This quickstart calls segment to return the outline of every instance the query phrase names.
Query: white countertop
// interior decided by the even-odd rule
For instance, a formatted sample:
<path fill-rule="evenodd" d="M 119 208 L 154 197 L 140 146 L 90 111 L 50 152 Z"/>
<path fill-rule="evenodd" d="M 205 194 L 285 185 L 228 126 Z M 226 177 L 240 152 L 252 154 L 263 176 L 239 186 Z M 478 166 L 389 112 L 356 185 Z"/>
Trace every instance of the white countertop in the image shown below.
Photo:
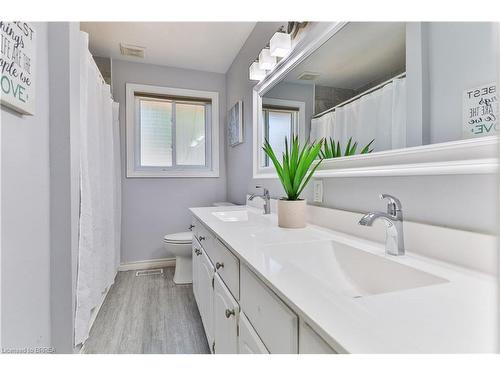
<path fill-rule="evenodd" d="M 211 230 L 242 262 L 250 268 L 282 299 L 314 328 L 335 349 L 351 353 L 436 353 L 495 352 L 497 335 L 496 314 L 496 283 L 494 277 L 409 253 L 402 257 L 385 256 L 383 245 L 310 224 L 305 229 L 286 229 L 278 227 L 276 214 L 262 215 L 262 210 L 246 206 L 190 208 L 191 212 Z M 301 272 L 300 265 L 307 265 L 307 270 L 322 269 L 322 258 L 311 255 L 311 246 L 322 246 L 326 240 L 334 240 L 392 260 L 448 280 L 440 284 L 355 298 L 338 293 L 328 285 L 328 281 L 313 272 Z M 212 215 L 214 211 L 248 210 L 248 221 L 225 222 Z M 299 242 L 304 244 L 304 252 L 289 252 L 283 249 L 283 244 Z"/>

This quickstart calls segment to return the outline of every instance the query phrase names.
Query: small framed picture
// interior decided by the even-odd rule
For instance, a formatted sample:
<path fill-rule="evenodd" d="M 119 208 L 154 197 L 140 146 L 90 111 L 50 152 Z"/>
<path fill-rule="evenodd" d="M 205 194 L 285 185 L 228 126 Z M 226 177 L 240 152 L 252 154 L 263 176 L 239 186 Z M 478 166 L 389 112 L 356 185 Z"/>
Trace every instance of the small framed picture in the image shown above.
<path fill-rule="evenodd" d="M 235 146 L 243 142 L 243 104 L 240 99 L 230 110 L 228 116 L 228 141 L 230 146 Z"/>

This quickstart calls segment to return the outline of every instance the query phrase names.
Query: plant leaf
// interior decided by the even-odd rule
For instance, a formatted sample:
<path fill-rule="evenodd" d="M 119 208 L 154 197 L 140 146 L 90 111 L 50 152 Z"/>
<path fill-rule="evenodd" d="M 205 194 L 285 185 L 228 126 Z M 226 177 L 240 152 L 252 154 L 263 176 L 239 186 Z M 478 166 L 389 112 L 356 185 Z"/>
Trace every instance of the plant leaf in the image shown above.
<path fill-rule="evenodd" d="M 349 156 L 349 153 L 352 140 L 352 137 L 350 137 L 347 144 L 344 152 L 344 156 Z"/>
<path fill-rule="evenodd" d="M 373 139 L 361 150 L 360 154 L 370 153 L 374 150 L 370 150 L 370 146 L 371 146 L 375 139 Z"/>
<path fill-rule="evenodd" d="M 307 177 L 300 188 L 299 189 L 297 193 L 297 196 L 298 198 L 305 187 L 308 183 L 315 171 L 319 166 L 323 160 L 322 158 L 311 170 Z M 318 153 L 320 148 L 316 148 L 315 146 L 311 152 L 313 162 L 316 157 L 315 152 L 316 154 Z M 320 144 L 317 146 L 321 146 Z M 310 163 L 309 166 L 311 165 Z"/>

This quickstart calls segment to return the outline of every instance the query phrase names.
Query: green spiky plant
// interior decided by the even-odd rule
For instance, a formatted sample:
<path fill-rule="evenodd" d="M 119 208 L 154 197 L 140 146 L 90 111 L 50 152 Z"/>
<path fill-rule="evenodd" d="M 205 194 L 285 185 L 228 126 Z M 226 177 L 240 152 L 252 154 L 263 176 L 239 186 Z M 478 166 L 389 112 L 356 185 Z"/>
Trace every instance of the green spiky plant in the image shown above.
<path fill-rule="evenodd" d="M 263 150 L 273 162 L 279 178 L 284 188 L 288 200 L 292 201 L 299 200 L 300 195 L 303 190 L 322 161 L 322 158 L 309 170 L 313 162 L 317 159 L 323 143 L 323 138 L 317 143 L 307 143 L 300 149 L 298 137 L 294 136 L 289 147 L 287 138 L 285 136 L 285 151 L 282 157 L 282 163 L 280 163 L 267 139 L 264 142 Z"/>
<path fill-rule="evenodd" d="M 338 157 L 355 155 L 357 150 L 358 142 L 352 143 L 352 137 L 350 137 L 346 146 L 343 151 L 339 141 L 335 142 L 335 140 L 331 138 L 327 141 L 325 141 L 321 150 L 319 154 L 322 159 L 329 159 Z M 374 150 L 370 148 L 374 141 L 373 138 L 358 154 L 365 154 L 370 153 Z"/>

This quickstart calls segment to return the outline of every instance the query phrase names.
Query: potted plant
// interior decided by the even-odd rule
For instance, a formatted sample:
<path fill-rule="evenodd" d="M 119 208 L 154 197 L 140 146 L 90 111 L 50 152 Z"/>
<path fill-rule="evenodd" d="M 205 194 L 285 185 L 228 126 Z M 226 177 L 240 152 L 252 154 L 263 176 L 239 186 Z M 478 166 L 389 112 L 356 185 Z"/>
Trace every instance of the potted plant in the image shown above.
<path fill-rule="evenodd" d="M 323 159 L 321 157 L 315 166 L 310 169 L 313 162 L 317 159 L 322 146 L 323 140 L 321 140 L 317 143 L 307 143 L 300 149 L 298 137 L 294 136 L 289 147 L 287 138 L 285 138 L 285 151 L 282 157 L 282 163 L 279 162 L 272 148 L 267 140 L 265 140 L 263 150 L 273 162 L 276 171 L 285 191 L 286 196 L 278 200 L 278 226 L 286 228 L 302 228 L 306 226 L 306 200 L 300 199 L 300 195 L 308 183 Z"/>

